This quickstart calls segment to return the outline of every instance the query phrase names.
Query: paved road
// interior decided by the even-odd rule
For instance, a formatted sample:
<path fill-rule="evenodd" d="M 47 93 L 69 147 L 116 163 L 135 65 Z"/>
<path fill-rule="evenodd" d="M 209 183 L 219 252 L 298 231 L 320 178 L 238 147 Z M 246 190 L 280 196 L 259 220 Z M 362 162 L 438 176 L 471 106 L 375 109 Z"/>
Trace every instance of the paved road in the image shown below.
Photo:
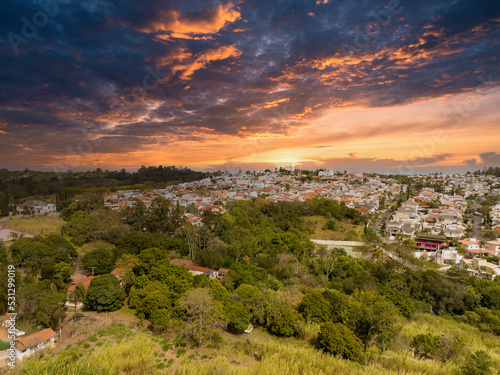
<path fill-rule="evenodd" d="M 476 212 L 475 212 L 471 221 L 472 231 L 472 236 L 478 240 L 485 240 L 485 239 L 482 235 L 482 227 L 481 229 L 482 221 L 482 217 L 480 213 Z"/>
<path fill-rule="evenodd" d="M 382 221 L 389 217 L 394 211 L 394 206 L 392 205 L 388 207 L 376 221 L 375 225 L 374 223 L 374 228 L 376 232 L 379 237 L 384 243 L 391 244 L 393 241 L 390 240 L 381 235 L 380 230 L 382 223 Z"/>
<path fill-rule="evenodd" d="M 383 220 L 387 218 L 392 214 L 393 210 L 393 206 L 392 205 L 388 207 L 377 220 L 375 224 L 375 228 L 377 231 L 378 232 L 382 223 Z"/>

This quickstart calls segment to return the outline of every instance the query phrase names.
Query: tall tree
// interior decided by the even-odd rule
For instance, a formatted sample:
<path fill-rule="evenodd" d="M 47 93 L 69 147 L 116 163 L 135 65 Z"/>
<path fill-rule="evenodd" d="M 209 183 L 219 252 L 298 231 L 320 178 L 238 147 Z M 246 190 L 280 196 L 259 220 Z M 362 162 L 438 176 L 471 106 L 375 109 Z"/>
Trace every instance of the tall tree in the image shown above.
<path fill-rule="evenodd" d="M 76 328 L 76 316 L 77 304 L 80 302 L 84 302 L 86 293 L 84 285 L 80 283 L 75 286 L 75 290 L 70 294 L 70 298 L 74 304 L 74 325 Z"/>
<path fill-rule="evenodd" d="M 98 277 L 91 280 L 85 300 L 85 306 L 90 309 L 98 311 L 114 311 L 120 309 L 123 305 L 126 295 L 115 275 L 107 274 Z"/>
<path fill-rule="evenodd" d="M 179 306 L 186 311 L 186 315 L 187 323 L 185 333 L 198 343 L 200 348 L 206 340 L 210 341 L 213 339 L 217 329 L 226 327 L 226 319 L 223 310 L 222 303 L 214 300 L 211 295 L 208 289 L 201 288 L 187 291 L 183 297 L 179 300 Z"/>

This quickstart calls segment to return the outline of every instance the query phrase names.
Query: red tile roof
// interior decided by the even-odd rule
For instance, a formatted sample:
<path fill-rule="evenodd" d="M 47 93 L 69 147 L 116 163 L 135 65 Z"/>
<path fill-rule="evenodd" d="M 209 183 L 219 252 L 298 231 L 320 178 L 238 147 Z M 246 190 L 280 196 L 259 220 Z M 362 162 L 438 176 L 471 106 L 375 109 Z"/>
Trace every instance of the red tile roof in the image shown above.
<path fill-rule="evenodd" d="M 187 269 L 188 271 L 199 272 L 205 273 L 205 272 L 209 270 L 209 268 L 202 267 L 194 265 L 190 265 L 192 266 L 188 266 Z"/>
<path fill-rule="evenodd" d="M 229 270 L 230 269 L 220 268 L 219 268 L 218 272 L 220 276 L 224 276 L 227 275 L 227 274 Z"/>
<path fill-rule="evenodd" d="M 194 264 L 192 261 L 180 259 L 172 259 L 170 262 L 171 265 L 181 265 L 187 267 L 188 267 Z"/>
<path fill-rule="evenodd" d="M 56 336 L 56 333 L 50 328 L 48 328 L 43 330 L 27 336 L 19 338 L 16 344 L 16 348 L 23 351 L 30 347 L 34 346 Z"/>
<path fill-rule="evenodd" d="M 99 276 L 91 276 L 87 277 L 78 281 L 73 281 L 68 289 L 68 292 L 73 292 L 75 289 L 77 284 L 83 284 L 85 288 L 85 290 L 87 290 L 90 284 L 91 280 Z"/>

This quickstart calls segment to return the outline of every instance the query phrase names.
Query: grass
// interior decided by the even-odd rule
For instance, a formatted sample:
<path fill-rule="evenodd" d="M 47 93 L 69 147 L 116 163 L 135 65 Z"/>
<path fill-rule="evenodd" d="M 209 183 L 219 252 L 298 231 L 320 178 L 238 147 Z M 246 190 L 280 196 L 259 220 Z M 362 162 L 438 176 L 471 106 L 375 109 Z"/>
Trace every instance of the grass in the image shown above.
<path fill-rule="evenodd" d="M 0 340 L 0 351 L 6 350 L 10 348 L 10 341 L 8 341 Z"/>
<path fill-rule="evenodd" d="M 112 344 L 101 347 L 99 351 L 94 353 L 90 357 L 91 363 L 97 363 L 110 372 L 115 374 L 156 374 L 155 363 L 160 356 L 158 349 L 152 339 L 151 335 L 142 333 L 131 337 L 127 340 L 119 344 Z"/>
<path fill-rule="evenodd" d="M 26 365 L 33 369 L 44 369 L 52 363 L 61 366 L 62 371 L 45 372 L 41 371 L 19 372 L 24 374 L 39 373 L 68 375 L 81 373 L 69 367 L 74 372 L 68 372 L 61 363 L 67 362 L 69 366 L 78 361 L 83 367 L 81 374 L 179 374 L 259 375 L 264 374 L 275 375 L 301 374 L 305 375 L 338 374 L 379 375 L 385 374 L 424 375 L 454 375 L 460 373 L 460 368 L 467 360 L 470 354 L 479 350 L 484 350 L 490 355 L 494 362 L 492 374 L 497 374 L 500 367 L 500 338 L 480 331 L 476 328 L 453 317 L 441 317 L 426 313 L 418 313 L 404 324 L 390 349 L 381 350 L 374 346 L 370 347 L 360 362 L 347 361 L 324 353 L 310 344 L 316 338 L 319 328 L 319 324 L 305 324 L 305 338 L 282 338 L 271 335 L 262 327 L 255 327 L 251 335 L 233 335 L 224 331 L 218 343 L 209 343 L 193 352 L 187 350 L 188 344 L 170 351 L 170 344 L 176 337 L 154 336 L 149 332 L 118 325 L 113 325 L 99 331 L 97 336 L 108 336 L 110 341 L 101 347 L 96 347 L 94 352 L 70 348 L 61 352 L 54 357 L 45 356 L 41 359 L 28 360 Z M 424 333 L 462 338 L 463 347 L 448 360 L 444 361 L 439 357 L 423 357 L 415 354 L 409 345 L 414 336 Z M 96 372 L 92 372 L 90 366 L 94 366 Z M 162 351 L 162 345 L 169 344 Z M 51 371 L 60 367 L 50 367 Z M 120 341 L 123 336 L 127 338 Z"/>
<path fill-rule="evenodd" d="M 360 241 L 364 226 L 356 225 L 344 222 L 336 221 L 337 226 L 337 230 L 324 230 L 323 228 L 327 220 L 324 216 L 310 216 L 305 218 L 305 223 L 315 229 L 315 233 L 311 237 L 315 239 L 324 240 L 354 241 Z"/>
<path fill-rule="evenodd" d="M 49 216 L 25 217 L 18 218 L 14 218 L 7 221 L 1 223 L 1 225 L 9 229 L 17 231 L 34 235 L 47 235 L 52 233 L 59 234 L 61 233 L 61 229 L 65 222 L 61 217 L 53 215 Z"/>

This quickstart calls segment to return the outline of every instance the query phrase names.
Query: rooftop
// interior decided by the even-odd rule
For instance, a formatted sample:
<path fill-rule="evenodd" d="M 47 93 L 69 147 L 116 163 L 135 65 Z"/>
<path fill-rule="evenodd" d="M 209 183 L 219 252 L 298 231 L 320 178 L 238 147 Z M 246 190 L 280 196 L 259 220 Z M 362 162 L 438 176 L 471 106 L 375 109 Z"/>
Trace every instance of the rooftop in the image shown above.
<path fill-rule="evenodd" d="M 44 341 L 56 336 L 56 333 L 50 328 L 48 328 L 43 330 L 27 336 L 19 338 L 16 344 L 16 348 L 23 351 Z"/>

